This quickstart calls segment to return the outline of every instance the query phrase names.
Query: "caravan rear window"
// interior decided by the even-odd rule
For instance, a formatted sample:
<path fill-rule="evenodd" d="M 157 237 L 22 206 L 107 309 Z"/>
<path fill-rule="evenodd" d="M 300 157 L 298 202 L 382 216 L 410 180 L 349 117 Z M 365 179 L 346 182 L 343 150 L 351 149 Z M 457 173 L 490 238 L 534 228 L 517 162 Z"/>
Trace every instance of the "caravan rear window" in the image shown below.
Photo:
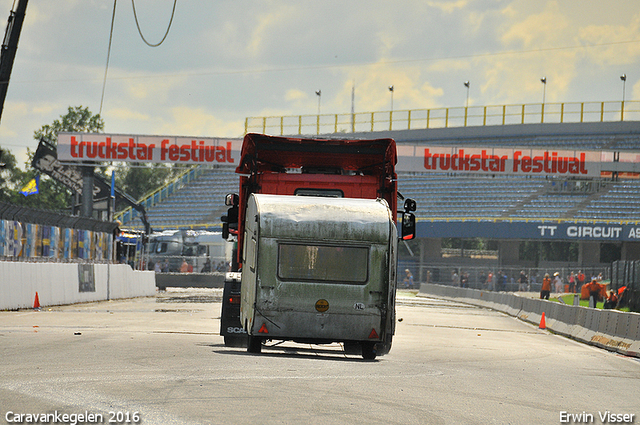
<path fill-rule="evenodd" d="M 318 281 L 332 283 L 365 284 L 368 278 L 368 265 L 369 251 L 367 247 L 357 247 L 326 245 L 313 245 L 286 243 L 280 243 L 278 255 L 278 277 L 284 280 Z"/>

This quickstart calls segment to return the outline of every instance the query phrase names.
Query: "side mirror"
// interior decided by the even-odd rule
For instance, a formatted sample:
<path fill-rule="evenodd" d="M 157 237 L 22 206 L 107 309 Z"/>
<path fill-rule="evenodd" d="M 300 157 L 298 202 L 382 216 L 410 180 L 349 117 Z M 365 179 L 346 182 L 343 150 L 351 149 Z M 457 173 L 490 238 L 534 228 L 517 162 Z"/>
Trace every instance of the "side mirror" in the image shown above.
<path fill-rule="evenodd" d="M 239 194 L 230 193 L 225 196 L 225 205 L 228 206 L 232 207 L 240 205 L 239 204 Z"/>
<path fill-rule="evenodd" d="M 225 196 L 225 205 L 230 207 L 227 212 L 227 215 L 221 216 L 222 226 L 222 239 L 227 240 L 230 234 L 230 230 L 237 230 L 238 226 L 239 202 L 239 196 L 236 194 L 230 193 Z"/>
<path fill-rule="evenodd" d="M 415 238 L 416 228 L 415 219 L 415 215 L 410 212 L 402 212 L 401 236 L 402 240 L 411 240 Z"/>
<path fill-rule="evenodd" d="M 416 201 L 410 198 L 407 198 L 404 203 L 404 210 L 407 212 L 412 212 L 416 211 L 417 207 L 417 205 Z"/>

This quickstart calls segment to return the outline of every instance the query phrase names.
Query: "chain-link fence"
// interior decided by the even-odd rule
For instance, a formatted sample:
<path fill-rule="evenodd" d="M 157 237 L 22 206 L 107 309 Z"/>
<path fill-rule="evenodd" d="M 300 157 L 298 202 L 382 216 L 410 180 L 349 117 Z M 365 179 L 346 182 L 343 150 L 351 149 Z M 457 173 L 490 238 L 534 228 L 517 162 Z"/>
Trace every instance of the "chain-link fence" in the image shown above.
<path fill-rule="evenodd" d="M 400 261 L 398 266 L 399 288 L 406 287 L 404 279 L 407 268 L 414 277 L 416 289 L 420 282 L 431 283 L 497 291 L 540 291 L 543 278 L 547 272 L 552 279 L 557 272 L 562 281 L 563 291 L 569 291 L 571 273 L 573 273 L 575 281 L 580 272 L 585 275 L 584 283 L 590 282 L 593 278 L 605 280 L 611 279 L 611 267 L 570 267 L 566 266 L 556 267 L 488 266 L 478 266 L 447 264 L 429 264 L 419 265 L 415 263 Z M 527 278 L 520 282 L 521 272 Z M 579 291 L 577 282 L 573 291 Z M 640 265 L 637 270 L 640 276 Z"/>

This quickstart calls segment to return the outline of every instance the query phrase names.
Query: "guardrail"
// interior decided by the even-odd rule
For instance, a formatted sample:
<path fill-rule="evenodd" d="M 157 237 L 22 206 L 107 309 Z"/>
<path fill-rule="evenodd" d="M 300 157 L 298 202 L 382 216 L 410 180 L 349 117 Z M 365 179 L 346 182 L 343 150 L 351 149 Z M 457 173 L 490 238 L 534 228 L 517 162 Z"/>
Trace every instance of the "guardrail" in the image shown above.
<path fill-rule="evenodd" d="M 380 131 L 498 125 L 538 123 L 603 122 L 640 120 L 640 101 L 611 101 L 609 102 L 574 102 L 500 105 L 422 109 L 334 114 L 251 117 L 245 118 L 245 133 L 254 132 L 283 135 L 288 134 L 314 134 L 366 132 Z"/>
<path fill-rule="evenodd" d="M 190 182 L 193 181 L 205 171 L 201 166 L 197 165 L 189 168 L 167 184 L 143 196 L 139 202 L 141 204 L 147 209 L 159 203 Z M 129 223 L 139 216 L 139 212 L 131 207 L 127 207 L 127 208 L 115 214 L 114 219 L 120 220 L 124 225 Z"/>
<path fill-rule="evenodd" d="M 567 305 L 549 301 L 518 296 L 507 292 L 491 292 L 466 288 L 462 288 L 422 283 L 420 287 L 420 293 L 457 301 L 499 311 L 536 325 L 544 323 L 544 327 L 558 334 L 592 345 L 628 356 L 640 357 L 640 314 L 610 310 L 603 310 L 578 306 Z M 541 322 L 544 314 L 545 321 Z"/>

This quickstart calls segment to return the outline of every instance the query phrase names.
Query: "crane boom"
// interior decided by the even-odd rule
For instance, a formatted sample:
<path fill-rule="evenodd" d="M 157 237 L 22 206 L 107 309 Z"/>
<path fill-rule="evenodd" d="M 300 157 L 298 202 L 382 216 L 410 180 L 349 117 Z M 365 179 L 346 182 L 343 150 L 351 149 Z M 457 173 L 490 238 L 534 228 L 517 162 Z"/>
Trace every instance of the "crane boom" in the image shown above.
<path fill-rule="evenodd" d="M 25 15 L 28 0 L 17 0 L 17 6 L 10 14 L 0 54 L 0 120 L 1 118 L 8 87 L 10 77 L 18 45 L 19 38 Z"/>

